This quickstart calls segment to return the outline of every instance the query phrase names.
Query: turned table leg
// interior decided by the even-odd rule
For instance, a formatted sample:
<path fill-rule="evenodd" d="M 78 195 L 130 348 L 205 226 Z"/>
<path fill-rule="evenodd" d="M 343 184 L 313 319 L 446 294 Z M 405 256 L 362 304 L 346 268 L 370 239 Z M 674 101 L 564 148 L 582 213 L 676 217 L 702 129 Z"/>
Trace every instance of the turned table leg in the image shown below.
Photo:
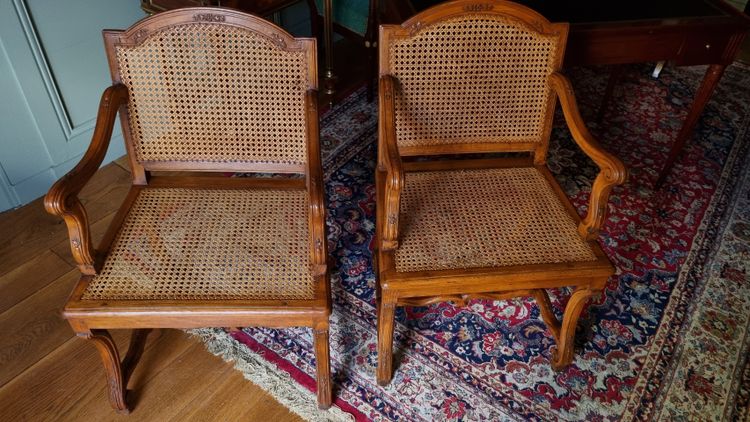
<path fill-rule="evenodd" d="M 324 44 L 325 54 L 324 58 L 325 62 L 324 79 L 324 92 L 329 98 L 329 102 L 332 103 L 335 92 L 336 78 L 333 68 L 333 27 L 332 4 L 332 0 L 324 0 Z"/>
<path fill-rule="evenodd" d="M 624 73 L 624 65 L 614 65 L 610 67 L 610 73 L 608 77 L 606 89 L 601 101 L 597 115 L 596 120 L 601 123 L 608 109 L 614 90 L 621 80 Z"/>
<path fill-rule="evenodd" d="M 674 163 L 680 154 L 689 137 L 690 137 L 700 117 L 716 86 L 720 80 L 726 68 L 726 65 L 720 64 L 714 64 L 709 66 L 701 84 L 696 94 L 692 105 L 680 131 L 672 146 L 665 164 L 660 173 L 655 186 L 659 188 L 669 174 Z"/>

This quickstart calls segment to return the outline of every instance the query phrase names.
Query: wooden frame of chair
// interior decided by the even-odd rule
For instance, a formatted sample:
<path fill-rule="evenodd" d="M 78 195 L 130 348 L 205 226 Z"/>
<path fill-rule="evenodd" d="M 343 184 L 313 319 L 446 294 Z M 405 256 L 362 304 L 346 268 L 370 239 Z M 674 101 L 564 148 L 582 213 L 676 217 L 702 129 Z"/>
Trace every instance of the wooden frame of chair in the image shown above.
<path fill-rule="evenodd" d="M 114 84 L 103 93 L 91 144 L 79 164 L 55 184 L 45 198 L 45 208 L 52 214 L 63 217 L 68 228 L 72 254 L 83 275 L 73 291 L 63 313 L 77 335 L 93 341 L 100 353 L 106 370 L 111 404 L 119 412 L 128 413 L 130 409 L 126 400 L 127 381 L 142 353 L 147 332 L 153 328 L 237 327 L 254 326 L 277 327 L 306 326 L 313 328 L 315 353 L 317 364 L 317 394 L 319 407 L 326 408 L 332 404 L 328 336 L 331 307 L 325 226 L 325 211 L 318 125 L 316 44 L 314 39 L 294 38 L 282 29 L 260 18 L 234 10 L 218 8 L 187 8 L 162 13 L 142 20 L 126 31 L 103 31 Z M 266 37 L 283 50 L 304 52 L 307 61 L 305 107 L 307 146 L 307 163 L 304 167 L 258 163 L 175 162 L 165 163 L 138 162 L 134 153 L 134 141 L 129 127 L 128 90 L 121 80 L 115 50 L 117 45 L 138 45 L 152 33 L 171 26 L 197 22 L 208 22 L 241 28 Z M 307 190 L 309 198 L 309 240 L 311 271 L 315 286 L 315 299 L 308 300 L 84 300 L 81 295 L 100 269 L 110 247 L 135 200 L 142 191 L 159 187 L 176 187 L 224 189 L 241 189 L 266 188 Z M 106 153 L 118 111 L 120 115 L 133 178 L 133 185 L 97 249 L 93 247 L 86 212 L 76 195 L 98 169 Z M 304 174 L 304 179 L 259 179 L 203 176 L 195 171 L 212 171 L 279 172 Z M 107 329 L 134 329 L 128 352 L 122 361 Z M 192 171 L 186 175 L 164 175 L 150 177 L 151 170 Z"/>
<path fill-rule="evenodd" d="M 606 207 L 611 188 L 626 181 L 627 172 L 620 160 L 603 150 L 587 129 L 580 115 L 570 83 L 560 71 L 565 48 L 557 48 L 554 69 L 549 78 L 550 96 L 541 143 L 460 143 L 432 146 L 398 146 L 395 116 L 395 90 L 398 82 L 391 73 L 389 47 L 394 40 L 411 37 L 434 24 L 467 14 L 498 15 L 511 18 L 533 32 L 559 37 L 564 47 L 568 29 L 568 24 L 552 23 L 530 9 L 510 2 L 495 0 L 457 0 L 438 5 L 415 16 L 401 25 L 381 25 L 380 37 L 379 141 L 377 173 L 376 270 L 378 281 L 378 356 L 377 379 L 379 384 L 387 385 L 392 377 L 392 351 L 395 310 L 396 306 L 422 306 L 443 301 L 452 301 L 460 305 L 476 298 L 503 300 L 515 297 L 533 297 L 539 305 L 542 317 L 558 346 L 552 351 L 552 368 L 559 370 L 570 364 L 573 358 L 573 339 L 578 319 L 588 299 L 602 290 L 614 269 L 595 240 L 606 215 Z M 591 261 L 497 267 L 403 272 L 396 272 L 395 253 L 399 247 L 399 227 L 401 194 L 408 179 L 404 173 L 442 170 L 504 168 L 509 167 L 534 167 L 542 174 L 571 217 L 578 225 L 578 233 L 590 246 L 597 258 Z M 582 221 L 545 164 L 555 104 L 559 97 L 566 121 L 577 144 L 601 169 L 594 182 L 587 214 Z M 525 157 L 421 161 L 402 161 L 402 157 L 489 152 L 526 152 Z M 565 309 L 562 321 L 556 320 L 546 288 L 573 286 L 574 290 Z"/>

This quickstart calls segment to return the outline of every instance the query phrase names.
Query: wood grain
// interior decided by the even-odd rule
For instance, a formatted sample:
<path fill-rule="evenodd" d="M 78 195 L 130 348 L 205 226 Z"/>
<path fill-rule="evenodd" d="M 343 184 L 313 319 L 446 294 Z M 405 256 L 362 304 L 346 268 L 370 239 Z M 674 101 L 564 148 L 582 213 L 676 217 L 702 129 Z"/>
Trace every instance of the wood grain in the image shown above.
<path fill-rule="evenodd" d="M 199 341 L 178 330 L 157 330 L 149 336 L 144 355 L 130 380 L 131 397 L 136 407 L 128 416 L 115 414 L 108 403 L 106 387 L 100 360 L 94 347 L 88 342 L 73 337 L 9 383 L 0 388 L 0 420 L 70 421 L 115 420 L 129 421 L 178 420 L 204 420 L 297 421 L 301 419 L 276 401 L 268 394 L 247 380 L 229 364 L 207 352 Z M 125 330 L 112 331 L 116 343 L 126 346 L 129 333 Z"/>
<path fill-rule="evenodd" d="M 109 227 L 112 220 L 116 213 L 112 212 L 99 220 L 91 224 L 91 237 L 94 245 L 98 245 L 104 236 Z M 74 266 L 77 265 L 70 251 L 70 242 L 66 239 L 59 242 L 51 248 L 52 252 L 65 261 L 66 264 Z"/>
<path fill-rule="evenodd" d="M 46 250 L 28 261 L 24 262 L 16 268 L 0 277 L 0 314 L 1 314 L 71 270 L 75 267 L 68 263 L 53 252 Z M 67 241 L 65 245 L 67 248 Z"/>
<path fill-rule="evenodd" d="M 80 273 L 74 269 L 70 271 L 47 286 L 4 313 L 0 314 L 0 326 L 4 332 L 0 338 L 0 385 L 4 384 L 62 344 L 74 335 L 66 321 L 60 316 L 60 310 L 72 288 L 80 277 Z"/>
<path fill-rule="evenodd" d="M 301 421 L 302 419 L 285 408 L 278 406 L 271 396 L 264 392 L 259 392 L 257 387 L 249 383 L 238 371 L 231 371 L 225 373 L 220 381 L 207 386 L 201 397 L 204 402 L 211 403 L 211 406 L 200 406 L 186 405 L 170 419 L 174 421 L 192 420 L 201 421 L 213 420 L 232 421 Z M 236 405 L 241 399 L 243 406 Z"/>
<path fill-rule="evenodd" d="M 15 210 L 3 213 L 0 219 L 0 233 L 3 239 L 0 243 L 0 275 L 6 274 L 31 259 L 41 251 L 53 245 L 66 238 L 65 227 L 58 218 L 45 213 L 41 198 Z"/>
<path fill-rule="evenodd" d="M 96 124 L 90 145 L 79 163 L 52 186 L 44 199 L 45 209 L 51 214 L 63 218 L 66 224 L 71 245 L 71 252 L 81 272 L 85 274 L 95 274 L 95 250 L 90 238 L 90 228 L 88 214 L 78 194 L 100 167 L 108 148 L 119 107 L 127 102 L 128 90 L 124 85 L 117 84 L 107 88 L 102 95 L 96 120 Z"/>

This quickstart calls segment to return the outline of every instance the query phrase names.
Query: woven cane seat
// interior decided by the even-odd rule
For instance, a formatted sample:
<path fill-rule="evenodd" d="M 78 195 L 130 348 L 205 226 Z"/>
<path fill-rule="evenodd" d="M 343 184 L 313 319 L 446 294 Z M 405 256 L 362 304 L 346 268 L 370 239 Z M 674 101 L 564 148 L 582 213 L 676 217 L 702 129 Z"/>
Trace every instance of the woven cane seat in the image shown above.
<path fill-rule="evenodd" d="M 197 300 L 230 299 L 234 300 L 313 299 L 315 294 L 309 262 L 308 202 L 306 190 L 258 189 L 252 190 L 226 189 L 151 188 L 142 190 L 129 212 L 98 275 L 94 277 L 82 296 L 84 300 Z"/>
<path fill-rule="evenodd" d="M 577 233 L 575 222 L 542 174 L 534 168 L 505 168 L 407 173 L 401 200 L 401 207 L 399 247 L 395 254 L 396 271 L 401 272 L 586 261 L 595 260 L 594 250 Z"/>

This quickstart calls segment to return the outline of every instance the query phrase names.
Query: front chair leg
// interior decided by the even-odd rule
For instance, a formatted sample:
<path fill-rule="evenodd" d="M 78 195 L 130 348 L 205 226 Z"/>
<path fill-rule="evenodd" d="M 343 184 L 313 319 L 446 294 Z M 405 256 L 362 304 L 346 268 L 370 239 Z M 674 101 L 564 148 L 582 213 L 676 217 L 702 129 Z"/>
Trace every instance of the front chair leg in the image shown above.
<path fill-rule="evenodd" d="M 330 376 L 329 349 L 329 332 L 327 323 L 324 328 L 314 328 L 314 345 L 316 361 L 317 392 L 318 406 L 321 409 L 329 409 L 332 403 L 332 388 Z"/>
<path fill-rule="evenodd" d="M 551 365 L 554 370 L 559 371 L 563 369 L 572 363 L 574 351 L 574 337 L 578 320 L 585 304 L 588 300 L 596 291 L 586 287 L 577 287 L 571 296 L 566 306 L 563 316 L 563 320 L 561 325 L 559 338 L 557 340 L 557 347 L 553 349 Z"/>
<path fill-rule="evenodd" d="M 377 354 L 378 352 L 377 381 L 380 386 L 386 386 L 390 383 L 392 376 L 392 352 L 396 301 L 392 298 L 382 294 L 379 300 L 378 313 L 378 341 Z"/>
<path fill-rule="evenodd" d="M 119 413 L 127 414 L 131 411 L 126 401 L 126 391 L 128 380 L 144 349 L 145 341 L 150 330 L 142 329 L 133 331 L 129 348 L 124 361 L 120 362 L 119 353 L 113 339 L 107 330 L 92 330 L 88 332 L 78 333 L 79 336 L 92 341 L 97 348 L 102 359 L 106 373 L 109 392 L 109 397 L 112 407 Z"/>

